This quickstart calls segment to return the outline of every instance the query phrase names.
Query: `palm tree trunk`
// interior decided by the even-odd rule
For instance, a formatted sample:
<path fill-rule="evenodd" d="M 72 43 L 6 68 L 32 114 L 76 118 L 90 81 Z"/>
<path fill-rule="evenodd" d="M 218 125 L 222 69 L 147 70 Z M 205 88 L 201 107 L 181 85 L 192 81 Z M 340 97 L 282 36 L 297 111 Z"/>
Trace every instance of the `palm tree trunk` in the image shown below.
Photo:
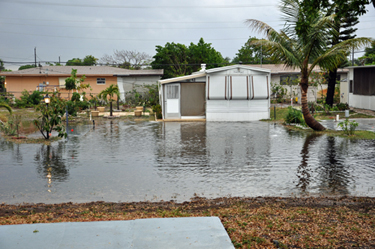
<path fill-rule="evenodd" d="M 316 131 L 322 131 L 326 129 L 324 126 L 323 126 L 317 121 L 315 119 L 311 114 L 308 107 L 307 94 L 308 88 L 308 84 L 307 77 L 302 77 L 300 85 L 301 89 L 301 95 L 302 111 L 306 124 L 311 128 Z"/>
<path fill-rule="evenodd" d="M 112 99 L 110 102 L 110 116 L 113 116 L 112 111 Z"/>

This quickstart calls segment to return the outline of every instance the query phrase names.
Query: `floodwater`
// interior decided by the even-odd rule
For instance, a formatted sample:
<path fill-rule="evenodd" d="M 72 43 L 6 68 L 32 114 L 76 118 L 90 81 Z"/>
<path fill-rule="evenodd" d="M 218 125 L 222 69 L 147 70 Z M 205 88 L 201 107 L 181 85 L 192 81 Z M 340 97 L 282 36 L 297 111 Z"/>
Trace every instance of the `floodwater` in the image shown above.
<path fill-rule="evenodd" d="M 171 123 L 151 122 L 126 122 L 119 120 L 105 120 L 95 126 L 89 125 L 69 126 L 69 139 L 55 142 L 50 146 L 38 144 L 14 144 L 0 138 L 0 201 L 8 204 L 23 203 L 49 203 L 101 201 L 156 201 L 165 200 L 186 201 L 195 196 L 211 198 L 227 196 L 305 196 L 334 195 L 375 196 L 374 184 L 375 176 L 375 141 L 352 141 L 348 139 L 303 134 L 272 123 L 260 122 L 210 122 L 206 123 L 192 122 Z M 375 120 L 364 121 L 365 130 L 374 126 Z M 324 126 L 335 127 L 334 121 L 325 121 Z"/>

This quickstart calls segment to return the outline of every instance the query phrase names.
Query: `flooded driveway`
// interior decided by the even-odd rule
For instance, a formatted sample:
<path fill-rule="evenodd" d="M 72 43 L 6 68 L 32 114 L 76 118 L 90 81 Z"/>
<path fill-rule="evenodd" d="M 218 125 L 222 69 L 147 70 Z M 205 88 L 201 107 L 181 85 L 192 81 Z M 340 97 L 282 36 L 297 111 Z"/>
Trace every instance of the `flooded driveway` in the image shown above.
<path fill-rule="evenodd" d="M 222 123 L 194 123 L 126 122 L 119 120 L 98 122 L 95 128 L 91 125 L 72 126 L 69 139 L 56 142 L 49 146 L 37 144 L 13 144 L 0 138 L 0 201 L 10 204 L 26 202 L 45 203 L 104 201 L 155 201 L 166 200 L 187 201 L 194 195 L 211 198 L 225 196 L 275 196 L 340 195 L 375 196 L 374 184 L 375 176 L 375 141 L 352 141 L 344 138 L 310 135 L 288 130 L 281 126 L 266 122 Z M 334 121 L 325 121 L 324 126 L 334 125 Z M 367 127 L 372 127 L 375 121 L 367 121 Z"/>

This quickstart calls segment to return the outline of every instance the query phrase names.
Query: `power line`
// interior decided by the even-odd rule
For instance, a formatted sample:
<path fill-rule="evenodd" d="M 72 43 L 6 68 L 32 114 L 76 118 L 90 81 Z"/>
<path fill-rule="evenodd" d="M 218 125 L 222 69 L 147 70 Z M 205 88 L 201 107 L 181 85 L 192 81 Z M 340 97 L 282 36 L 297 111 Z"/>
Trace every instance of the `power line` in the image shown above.
<path fill-rule="evenodd" d="M 109 5 L 87 4 L 75 4 L 67 3 L 45 2 L 28 1 L 8 0 L 1 0 L 4 2 L 21 4 L 42 5 L 44 6 L 49 5 L 55 6 L 74 7 L 79 7 L 102 8 L 113 8 L 136 9 L 157 9 L 174 8 L 178 9 L 205 8 L 224 9 L 231 8 L 242 8 L 265 7 L 278 7 L 274 4 L 264 4 L 242 5 L 202 5 L 204 6 L 196 5 L 163 5 L 159 6 L 159 5 L 150 6 L 144 5 L 145 6 L 137 5 Z"/>
<path fill-rule="evenodd" d="M 66 38 L 85 39 L 96 40 L 100 39 L 101 40 L 111 40 L 130 41 L 164 41 L 167 39 L 149 39 L 129 38 L 110 38 L 104 37 L 106 38 L 94 37 L 88 37 L 68 36 L 58 36 L 34 34 L 23 33 L 15 32 L 1 31 L 1 33 L 15 34 L 20 35 L 38 36 L 47 37 Z M 247 40 L 249 38 L 222 38 L 220 39 L 206 39 L 209 40 L 242 40 L 246 39 Z M 191 40 L 183 40 L 186 41 L 191 42 Z M 174 39 L 170 39 L 168 40 L 172 40 Z"/>
<path fill-rule="evenodd" d="M 195 29 L 193 30 L 202 29 L 238 29 L 245 28 L 249 28 L 245 26 L 237 27 L 178 27 L 170 28 L 160 27 L 162 28 L 156 27 L 129 27 L 107 27 L 83 26 L 79 26 L 73 25 L 75 26 L 63 25 L 58 25 L 60 26 L 44 24 L 40 25 L 30 24 L 26 23 L 22 24 L 18 23 L 6 23 L 2 22 L 2 24 L 12 25 L 25 26 L 36 26 L 41 27 L 39 26 L 52 27 L 60 27 L 79 28 L 93 28 L 98 29 L 96 28 L 103 29 L 122 29 L 120 30 L 129 29 L 137 30 L 146 29 L 160 30 L 175 29 L 179 29 L 177 30 L 184 29 Z"/>

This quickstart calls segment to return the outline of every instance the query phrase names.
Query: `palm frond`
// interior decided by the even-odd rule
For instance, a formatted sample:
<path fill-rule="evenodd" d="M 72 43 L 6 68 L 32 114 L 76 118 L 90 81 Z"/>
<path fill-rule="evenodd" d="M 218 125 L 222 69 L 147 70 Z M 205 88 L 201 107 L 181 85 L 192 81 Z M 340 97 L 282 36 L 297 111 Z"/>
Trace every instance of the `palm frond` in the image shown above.
<path fill-rule="evenodd" d="M 7 109 L 10 114 L 12 114 L 12 108 L 8 105 L 5 103 L 0 103 L 0 107 L 3 107 Z"/>
<path fill-rule="evenodd" d="M 360 48 L 365 46 L 369 46 L 374 40 L 370 38 L 354 38 L 342 42 L 336 45 L 329 49 L 323 54 L 321 55 L 312 63 L 310 71 L 311 72 L 314 66 L 318 65 L 323 68 L 328 69 L 332 69 L 337 68 L 337 67 L 346 57 L 346 53 L 351 51 L 353 49 L 360 49 Z"/>

